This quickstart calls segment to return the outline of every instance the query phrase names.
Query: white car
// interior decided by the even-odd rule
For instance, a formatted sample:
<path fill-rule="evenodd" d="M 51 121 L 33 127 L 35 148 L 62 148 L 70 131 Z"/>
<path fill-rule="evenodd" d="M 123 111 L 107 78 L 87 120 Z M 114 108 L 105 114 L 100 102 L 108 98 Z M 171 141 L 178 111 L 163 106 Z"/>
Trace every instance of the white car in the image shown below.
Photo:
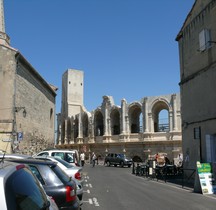
<path fill-rule="evenodd" d="M 79 155 L 77 150 L 63 149 L 65 150 L 61 149 L 48 149 L 44 150 L 34 155 L 33 156 L 33 157 L 38 156 L 51 156 L 61 158 L 63 160 L 64 160 L 72 165 L 77 166 L 79 166 Z"/>

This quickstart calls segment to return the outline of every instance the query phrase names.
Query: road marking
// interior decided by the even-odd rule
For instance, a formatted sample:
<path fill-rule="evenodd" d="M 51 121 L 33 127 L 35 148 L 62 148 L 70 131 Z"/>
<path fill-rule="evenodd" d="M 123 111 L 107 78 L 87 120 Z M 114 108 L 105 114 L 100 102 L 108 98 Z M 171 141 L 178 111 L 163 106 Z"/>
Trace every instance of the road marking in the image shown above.
<path fill-rule="evenodd" d="M 82 200 L 83 203 L 90 203 L 89 200 L 87 201 Z"/>
<path fill-rule="evenodd" d="M 89 187 L 92 188 L 92 184 L 89 184 Z"/>
<path fill-rule="evenodd" d="M 89 199 L 89 203 L 92 204 L 93 204 L 93 203 L 92 199 Z"/>
<path fill-rule="evenodd" d="M 92 205 L 94 204 L 96 206 L 100 206 L 98 201 L 97 198 L 93 197 L 95 198 L 90 199 L 92 198 L 89 198 L 88 201 L 83 201 L 85 200 L 81 201 L 84 203 L 88 203 Z"/>
<path fill-rule="evenodd" d="M 85 192 L 90 193 L 90 190 L 86 190 L 88 191 L 82 191 Z"/>
<path fill-rule="evenodd" d="M 98 203 L 97 198 L 93 198 L 93 203 L 94 201 L 95 206 L 99 206 L 99 201 Z"/>

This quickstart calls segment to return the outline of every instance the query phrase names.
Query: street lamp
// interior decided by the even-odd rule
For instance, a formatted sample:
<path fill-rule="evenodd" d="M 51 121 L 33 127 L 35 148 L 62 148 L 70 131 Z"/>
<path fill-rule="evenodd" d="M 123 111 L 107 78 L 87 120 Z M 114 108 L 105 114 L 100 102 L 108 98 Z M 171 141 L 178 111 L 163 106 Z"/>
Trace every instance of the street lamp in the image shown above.
<path fill-rule="evenodd" d="M 25 107 L 15 107 L 14 110 L 17 114 L 20 110 L 24 109 L 23 110 L 23 117 L 25 118 L 27 114 Z"/>

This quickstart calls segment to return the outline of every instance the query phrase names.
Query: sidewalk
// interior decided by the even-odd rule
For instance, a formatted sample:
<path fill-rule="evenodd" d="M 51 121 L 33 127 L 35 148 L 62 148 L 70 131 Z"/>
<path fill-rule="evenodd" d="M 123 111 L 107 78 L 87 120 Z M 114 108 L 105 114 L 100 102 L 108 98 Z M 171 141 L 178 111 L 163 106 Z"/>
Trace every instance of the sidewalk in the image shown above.
<path fill-rule="evenodd" d="M 172 185 L 176 187 L 184 189 L 194 193 L 198 193 L 196 192 L 194 192 L 194 182 L 187 182 L 183 180 L 182 181 L 182 177 L 167 177 L 166 180 L 162 179 L 157 179 L 157 177 L 143 176 L 139 176 L 142 177 L 145 179 L 146 179 L 164 184 Z M 210 197 L 214 199 L 216 199 L 216 194 L 205 194 L 199 193 L 197 194 L 201 194 L 205 196 Z M 131 174 L 135 176 L 137 175 L 133 174 Z"/>

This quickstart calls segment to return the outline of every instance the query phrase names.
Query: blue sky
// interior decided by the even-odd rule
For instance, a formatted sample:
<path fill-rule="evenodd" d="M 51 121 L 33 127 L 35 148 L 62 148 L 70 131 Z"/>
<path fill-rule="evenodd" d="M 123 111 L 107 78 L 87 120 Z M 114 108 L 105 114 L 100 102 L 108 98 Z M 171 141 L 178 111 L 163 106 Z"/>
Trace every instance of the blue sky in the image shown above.
<path fill-rule="evenodd" d="M 179 93 L 180 69 L 179 63 L 178 44 L 175 40 L 176 36 L 193 4 L 195 0 L 181 0 L 177 1 L 173 0 L 117 0 L 4 0 L 5 4 L 5 15 L 6 33 L 11 37 L 11 46 L 19 50 L 22 54 L 48 83 L 51 83 L 59 88 L 56 99 L 56 113 L 60 112 L 61 106 L 61 97 L 62 75 L 67 69 L 72 68 L 84 71 L 84 104 L 88 111 L 92 111 L 102 104 L 102 96 L 107 95 L 113 96 L 116 105 L 120 105 L 122 97 L 126 99 L 128 103 L 139 100 L 144 97 Z"/>

